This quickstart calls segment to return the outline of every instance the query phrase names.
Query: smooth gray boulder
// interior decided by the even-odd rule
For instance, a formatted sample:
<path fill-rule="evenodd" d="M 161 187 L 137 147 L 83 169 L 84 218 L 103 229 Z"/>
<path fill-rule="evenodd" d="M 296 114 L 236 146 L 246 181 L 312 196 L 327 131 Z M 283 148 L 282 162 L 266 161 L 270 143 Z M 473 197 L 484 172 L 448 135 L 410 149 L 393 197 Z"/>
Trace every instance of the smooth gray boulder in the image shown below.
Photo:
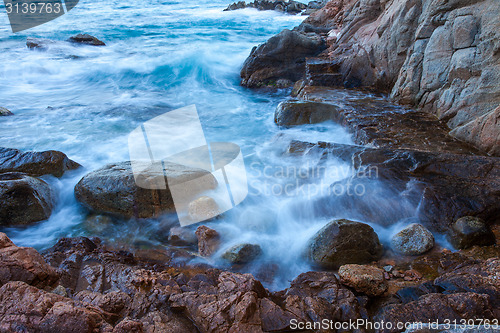
<path fill-rule="evenodd" d="M 475 245 L 484 246 L 495 244 L 495 236 L 483 219 L 471 216 L 466 216 L 458 219 L 451 227 L 447 235 L 449 241 L 456 249 L 465 249 Z"/>

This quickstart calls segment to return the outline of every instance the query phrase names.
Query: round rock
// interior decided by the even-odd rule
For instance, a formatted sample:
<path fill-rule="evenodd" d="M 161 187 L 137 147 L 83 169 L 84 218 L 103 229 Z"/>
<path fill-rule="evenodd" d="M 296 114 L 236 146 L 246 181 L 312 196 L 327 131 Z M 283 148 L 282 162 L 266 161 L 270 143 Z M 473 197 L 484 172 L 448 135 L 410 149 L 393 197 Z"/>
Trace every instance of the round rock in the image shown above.
<path fill-rule="evenodd" d="M 361 264 L 370 262 L 378 259 L 382 256 L 383 248 L 378 237 L 373 228 L 366 224 L 344 219 L 339 219 L 329 223 L 315 234 L 311 239 L 308 246 L 308 258 L 315 264 L 321 267 L 329 269 L 338 267 L 345 264 Z"/>
<path fill-rule="evenodd" d="M 424 253 L 428 251 L 433 248 L 434 244 L 434 238 L 431 232 L 426 228 L 422 225 L 417 223 L 412 223 L 400 231 L 392 238 L 391 242 L 393 249 L 399 253 L 406 255 L 419 255 Z"/>

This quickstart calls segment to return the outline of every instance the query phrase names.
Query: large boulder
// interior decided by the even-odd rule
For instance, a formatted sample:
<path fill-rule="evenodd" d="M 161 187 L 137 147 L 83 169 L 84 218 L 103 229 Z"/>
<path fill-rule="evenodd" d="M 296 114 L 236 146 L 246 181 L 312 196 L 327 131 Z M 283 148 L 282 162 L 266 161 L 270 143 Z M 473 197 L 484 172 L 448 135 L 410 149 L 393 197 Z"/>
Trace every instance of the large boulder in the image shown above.
<path fill-rule="evenodd" d="M 0 200 L 2 204 L 0 207 L 0 226 L 19 225 L 23 225 L 48 219 L 50 217 L 55 201 L 55 197 L 53 192 L 47 183 L 40 179 L 34 178 L 22 173 L 12 172 L 0 174 Z"/>
<path fill-rule="evenodd" d="M 58 280 L 59 276 L 55 269 L 46 263 L 43 258 L 35 249 L 26 247 L 19 247 L 12 243 L 8 237 L 4 233 L 0 233 L 0 286 L 11 281 L 21 281 L 34 286 L 41 288 L 52 285 Z"/>
<path fill-rule="evenodd" d="M 4 148 L 0 147 L 0 173 L 11 172 L 22 172 L 34 176 L 39 176 L 49 174 L 60 177 L 67 171 L 79 168 L 79 164 L 69 159 L 64 153 L 54 150 L 39 152 L 23 152 L 19 150 L 10 148 Z"/>
<path fill-rule="evenodd" d="M 223 253 L 222 258 L 233 264 L 240 263 L 248 263 L 254 260 L 261 255 L 262 251 L 261 247 L 257 244 L 253 244 L 243 243 L 245 244 L 240 244 L 233 246 L 228 249 Z"/>
<path fill-rule="evenodd" d="M 466 216 L 460 218 L 454 223 L 452 224 L 447 236 L 448 239 L 455 248 L 462 249 L 468 248 L 476 245 L 483 246 L 490 245 L 495 243 L 495 236 L 483 219 L 476 217 Z"/>
<path fill-rule="evenodd" d="M 290 127 L 298 125 L 320 123 L 325 121 L 337 119 L 339 114 L 337 106 L 330 104 L 306 101 L 301 102 L 297 101 L 286 101 L 279 104 L 275 112 L 274 119 L 275 123 L 279 126 Z"/>
<path fill-rule="evenodd" d="M 373 228 L 366 224 L 344 219 L 339 219 L 329 223 L 315 234 L 310 241 L 308 247 L 308 258 L 315 264 L 324 268 L 337 268 L 342 265 L 347 264 L 361 264 L 370 262 L 378 259 L 382 256 L 383 249 L 378 237 Z"/>
<path fill-rule="evenodd" d="M 426 228 L 422 225 L 418 223 L 412 223 L 404 228 L 393 236 L 391 241 L 393 249 L 402 254 L 407 255 L 419 255 L 424 253 L 428 251 L 434 247 L 434 238 L 431 232 Z"/>
<path fill-rule="evenodd" d="M 130 162 L 122 162 L 107 165 L 84 176 L 75 187 L 75 195 L 78 201 L 91 211 L 98 213 L 107 213 L 126 218 L 149 218 L 167 212 L 175 212 L 174 202 L 169 189 L 149 189 L 137 186 Z M 178 183 L 195 179 L 200 179 L 196 186 L 190 186 L 188 195 L 195 195 L 197 191 L 212 189 L 217 186 L 217 181 L 208 171 L 191 168 L 177 164 L 165 163 L 165 169 L 168 179 L 168 183 Z M 159 179 L 165 180 L 163 171 L 151 170 L 142 172 L 141 176 L 152 181 Z"/>
<path fill-rule="evenodd" d="M 271 38 L 265 43 L 253 49 L 250 55 L 245 62 L 241 71 L 242 85 L 249 87 L 271 86 L 276 84 L 278 80 L 297 81 L 303 77 L 305 69 L 305 58 L 316 55 L 325 49 L 324 41 L 317 35 L 310 36 L 296 31 L 291 31 L 286 29 L 277 35 Z"/>

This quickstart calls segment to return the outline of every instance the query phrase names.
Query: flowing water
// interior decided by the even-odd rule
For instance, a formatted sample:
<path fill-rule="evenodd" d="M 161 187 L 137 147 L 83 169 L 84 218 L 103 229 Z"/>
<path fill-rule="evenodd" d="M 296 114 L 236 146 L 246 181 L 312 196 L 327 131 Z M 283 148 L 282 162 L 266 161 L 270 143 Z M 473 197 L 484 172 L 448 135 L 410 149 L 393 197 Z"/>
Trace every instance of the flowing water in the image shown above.
<path fill-rule="evenodd" d="M 161 244 L 164 240 L 158 220 L 126 221 L 114 225 L 90 226 L 85 223 L 86 213 L 74 199 L 73 187 L 84 174 L 108 163 L 128 160 L 127 135 L 143 122 L 174 109 L 192 104 L 196 105 L 208 141 L 227 141 L 237 143 L 242 149 L 248 173 L 249 195 L 245 201 L 212 224 L 224 237 L 223 248 L 243 242 L 260 244 L 264 253 L 258 262 L 243 269 L 252 273 L 278 266 L 277 278 L 269 286 L 273 288 L 283 287 L 298 274 L 311 269 L 302 254 L 310 237 L 333 217 L 361 218 L 346 205 L 334 200 L 319 207 L 315 199 L 325 196 L 321 190 L 333 182 L 349 177 L 349 166 L 332 158 L 326 162 L 329 172 L 316 177 L 302 177 L 299 172 L 310 169 L 321 158 L 312 154 L 306 158 L 284 157 L 282 153 L 291 140 L 322 141 L 352 144 L 350 136 L 340 127 L 332 123 L 304 126 L 286 130 L 277 129 L 273 121 L 273 113 L 278 103 L 288 96 L 289 91 L 258 92 L 239 87 L 239 69 L 252 48 L 283 29 L 298 25 L 305 17 L 248 9 L 231 12 L 222 12 L 229 2 L 220 0 L 154 1 L 90 1 L 82 0 L 75 9 L 54 21 L 15 35 L 10 32 L 6 15 L 0 11 L 0 105 L 14 112 L 16 116 L 0 118 L 0 146 L 29 150 L 60 150 L 85 167 L 68 173 L 60 179 L 44 177 L 58 192 L 57 205 L 50 219 L 29 227 L 2 229 L 19 245 L 47 248 L 64 236 L 95 235 L 112 240 L 144 244 Z M 415 208 L 401 200 L 397 194 L 374 181 L 370 187 L 375 190 L 370 197 L 355 196 L 349 200 L 362 200 L 387 207 L 402 206 L 403 216 L 388 216 L 393 222 L 412 215 Z M 76 46 L 63 41 L 80 32 L 90 33 L 105 41 L 106 47 Z M 25 43 L 28 36 L 55 40 L 46 51 L 28 50 Z M 383 242 L 387 240 L 393 229 L 374 225 Z M 217 260 L 213 264 L 224 266 L 224 262 Z"/>

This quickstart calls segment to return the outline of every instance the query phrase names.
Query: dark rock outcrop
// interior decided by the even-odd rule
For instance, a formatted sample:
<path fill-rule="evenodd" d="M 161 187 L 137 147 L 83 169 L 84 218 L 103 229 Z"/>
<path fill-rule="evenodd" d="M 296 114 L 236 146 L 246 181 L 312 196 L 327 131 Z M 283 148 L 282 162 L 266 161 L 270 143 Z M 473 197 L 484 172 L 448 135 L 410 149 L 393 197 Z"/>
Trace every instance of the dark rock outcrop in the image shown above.
<path fill-rule="evenodd" d="M 326 268 L 337 268 L 342 265 L 347 264 L 361 264 L 376 260 L 381 257 L 383 250 L 376 233 L 369 225 L 363 223 L 346 220 L 334 220 L 328 224 L 315 234 L 310 241 L 307 251 L 309 259 L 316 265 Z"/>
<path fill-rule="evenodd" d="M 69 41 L 73 43 L 83 44 L 95 46 L 105 46 L 106 44 L 100 40 L 95 37 L 88 34 L 79 34 L 71 37 L 70 36 Z"/>
<path fill-rule="evenodd" d="M 404 228 L 392 237 L 391 244 L 393 249 L 402 254 L 407 255 L 419 255 L 424 253 L 432 249 L 434 245 L 434 237 L 430 231 L 420 224 L 416 223 L 412 223 Z"/>
<path fill-rule="evenodd" d="M 10 116 L 14 114 L 9 110 L 3 107 L 0 107 L 0 116 Z"/>
<path fill-rule="evenodd" d="M 334 156 L 352 164 L 354 170 L 369 166 L 377 169 L 377 179 L 383 182 L 389 182 L 391 186 L 399 191 L 405 191 L 410 187 L 414 193 L 410 198 L 417 209 L 418 218 L 425 226 L 434 231 L 444 232 L 449 230 L 450 225 L 462 216 L 475 216 L 484 219 L 488 225 L 499 223 L 500 209 L 500 194 L 498 190 L 500 186 L 500 158 L 496 157 L 468 155 L 462 154 L 429 152 L 404 149 L 377 149 L 337 144 L 321 143 L 314 144 L 295 141 L 290 144 L 288 152 L 293 154 L 314 153 L 322 150 L 325 157 Z"/>
<path fill-rule="evenodd" d="M 79 168 L 79 164 L 71 160 L 62 152 L 50 150 L 51 151 L 35 152 L 23 152 L 19 150 L 10 148 L 4 148 L 0 147 L 0 173 L 11 172 L 20 172 L 28 174 L 34 177 L 49 174 L 60 177 L 67 171 Z"/>
<path fill-rule="evenodd" d="M 450 242 L 453 246 L 459 249 L 465 249 L 477 245 L 481 246 L 490 245 L 495 243 L 495 236 L 488 226 L 485 221 L 477 217 L 467 216 L 459 218 L 455 223 L 453 223 L 447 235 Z"/>
<path fill-rule="evenodd" d="M 320 1 L 311 1 L 308 5 L 292 0 L 286 0 L 282 1 L 278 0 L 256 0 L 247 4 L 246 5 L 245 1 L 239 1 L 229 5 L 224 11 L 229 11 L 246 8 L 255 8 L 259 10 L 274 10 L 287 13 L 294 14 L 300 13 L 304 10 L 309 10 L 305 13 L 308 14 L 319 9 L 325 4 Z"/>
<path fill-rule="evenodd" d="M 4 233 L 0 233 L 0 286 L 12 281 L 21 281 L 39 288 L 53 285 L 59 279 L 59 275 L 54 268 L 47 264 L 39 253 L 35 249 L 27 247 L 19 247 L 12 243 L 8 237 Z"/>
<path fill-rule="evenodd" d="M 305 67 L 305 58 L 315 56 L 325 49 L 325 44 L 321 37 L 315 34 L 308 35 L 295 31 L 285 30 L 270 39 L 265 43 L 253 49 L 249 57 L 245 62 L 241 71 L 242 85 L 249 87 L 274 86 L 280 81 L 287 80 L 289 84 L 302 78 Z"/>
<path fill-rule="evenodd" d="M 0 226 L 23 225 L 48 219 L 50 217 L 55 201 L 55 197 L 53 192 L 47 183 L 40 179 L 34 178 L 22 173 L 13 172 L 7 173 L 0 173 L 0 202 L 2 203 L 0 207 Z"/>
<path fill-rule="evenodd" d="M 97 213 L 107 213 L 126 218 L 146 218 L 159 215 L 166 212 L 174 212 L 174 203 L 169 189 L 151 189 L 139 187 L 136 183 L 130 162 L 121 162 L 105 166 L 88 174 L 81 179 L 75 187 L 75 196 L 86 208 Z M 191 187 L 186 195 L 195 195 L 197 190 L 201 191 L 216 187 L 217 183 L 214 177 L 209 178 L 210 173 L 201 169 L 195 169 L 171 163 L 165 163 L 165 172 L 169 173 L 169 183 L 174 179 L 180 182 L 191 179 L 200 178 L 199 188 Z M 140 176 L 153 183 L 156 179 L 162 179 L 165 184 L 163 169 L 159 171 L 153 170 L 145 172 Z"/>

